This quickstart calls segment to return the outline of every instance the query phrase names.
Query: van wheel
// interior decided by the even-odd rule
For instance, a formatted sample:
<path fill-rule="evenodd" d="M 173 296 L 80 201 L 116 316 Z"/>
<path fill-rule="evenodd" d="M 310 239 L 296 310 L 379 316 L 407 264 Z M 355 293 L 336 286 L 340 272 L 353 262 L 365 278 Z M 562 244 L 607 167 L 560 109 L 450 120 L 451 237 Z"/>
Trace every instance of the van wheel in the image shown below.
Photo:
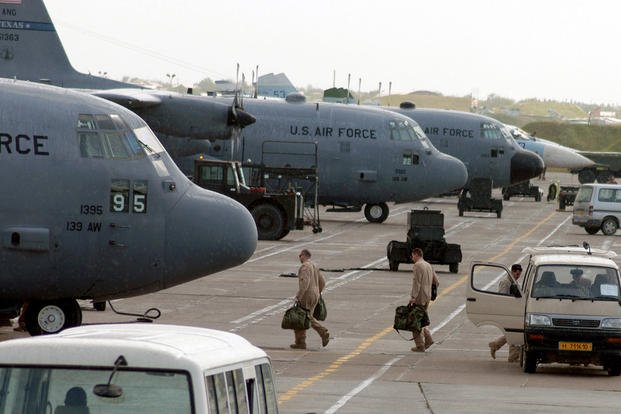
<path fill-rule="evenodd" d="M 534 373 L 536 372 L 537 362 L 537 357 L 535 352 L 531 351 L 524 351 L 523 366 L 523 368 L 524 372 L 529 373 Z"/>
<path fill-rule="evenodd" d="M 618 225 L 615 219 L 608 217 L 602 222 L 601 228 L 602 232 L 606 235 L 614 235 L 618 229 Z"/>
<path fill-rule="evenodd" d="M 587 233 L 592 235 L 597 233 L 599 230 L 599 228 L 598 227 L 588 226 L 584 228 Z"/>

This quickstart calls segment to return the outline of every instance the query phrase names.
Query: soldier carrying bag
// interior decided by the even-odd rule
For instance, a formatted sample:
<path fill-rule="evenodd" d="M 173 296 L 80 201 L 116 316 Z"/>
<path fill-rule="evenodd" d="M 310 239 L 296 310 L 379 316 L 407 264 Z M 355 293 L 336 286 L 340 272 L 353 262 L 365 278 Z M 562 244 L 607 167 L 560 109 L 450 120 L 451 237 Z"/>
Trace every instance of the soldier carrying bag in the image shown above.
<path fill-rule="evenodd" d="M 281 324 L 281 329 L 306 330 L 310 328 L 310 318 L 308 314 L 308 311 L 296 302 L 293 306 L 286 311 L 283 317 Z"/>

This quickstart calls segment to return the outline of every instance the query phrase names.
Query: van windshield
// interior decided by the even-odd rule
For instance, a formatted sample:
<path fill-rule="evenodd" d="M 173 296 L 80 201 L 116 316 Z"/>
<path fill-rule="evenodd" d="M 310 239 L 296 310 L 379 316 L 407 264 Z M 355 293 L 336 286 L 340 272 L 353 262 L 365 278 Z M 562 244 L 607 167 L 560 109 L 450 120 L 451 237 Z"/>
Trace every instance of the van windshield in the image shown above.
<path fill-rule="evenodd" d="M 143 414 L 193 413 L 190 376 L 187 372 L 173 371 L 153 371 L 120 369 L 114 374 L 111 383 L 122 388 L 122 395 L 112 398 L 101 397 L 93 393 L 95 385 L 108 383 L 112 369 L 90 368 L 28 367 L 0 366 L 0 413 L 31 413 L 35 414 L 54 413 L 130 413 Z"/>
<path fill-rule="evenodd" d="M 593 191 L 593 187 L 581 187 L 577 193 L 575 201 L 578 202 L 589 202 L 591 199 Z"/>
<path fill-rule="evenodd" d="M 612 268 L 592 266 L 558 265 L 545 265 L 538 268 L 531 294 L 533 298 L 575 299 L 601 301 L 611 300 L 615 301 L 619 300 L 619 279 L 616 269 Z"/>

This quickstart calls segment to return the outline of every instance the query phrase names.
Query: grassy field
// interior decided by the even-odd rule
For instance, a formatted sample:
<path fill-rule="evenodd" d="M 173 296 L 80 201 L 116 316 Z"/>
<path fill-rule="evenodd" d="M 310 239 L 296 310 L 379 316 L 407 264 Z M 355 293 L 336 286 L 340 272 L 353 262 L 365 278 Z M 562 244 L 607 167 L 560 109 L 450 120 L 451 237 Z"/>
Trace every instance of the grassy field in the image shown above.
<path fill-rule="evenodd" d="M 530 133 L 534 133 L 539 137 L 551 140 L 560 144 L 580 150 L 589 151 L 602 151 L 621 152 L 621 126 L 578 125 L 553 122 L 532 122 L 522 128 Z"/>

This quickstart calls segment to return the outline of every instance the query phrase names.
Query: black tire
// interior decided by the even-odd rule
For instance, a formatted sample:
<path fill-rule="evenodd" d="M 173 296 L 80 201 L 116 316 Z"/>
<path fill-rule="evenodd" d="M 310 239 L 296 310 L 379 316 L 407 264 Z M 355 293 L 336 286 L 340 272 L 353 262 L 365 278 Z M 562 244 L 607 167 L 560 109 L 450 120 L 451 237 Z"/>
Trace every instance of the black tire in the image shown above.
<path fill-rule="evenodd" d="M 599 227 L 598 227 L 589 226 L 585 227 L 585 230 L 588 234 L 593 235 L 597 233 L 600 230 Z"/>
<path fill-rule="evenodd" d="M 45 302 L 39 301 L 29 303 L 26 309 L 24 317 L 27 331 L 33 336 L 58 333 L 64 329 L 71 327 L 80 326 L 82 319 L 82 315 L 81 310 L 76 300 L 70 299 Z"/>
<path fill-rule="evenodd" d="M 285 225 L 286 221 L 283 212 L 275 205 L 267 203 L 262 203 L 255 206 L 250 210 L 257 227 L 258 237 L 259 240 L 278 240 L 283 237 L 284 231 L 286 230 Z"/>
<path fill-rule="evenodd" d="M 93 301 L 93 308 L 97 311 L 105 311 L 106 307 L 106 301 Z"/>
<path fill-rule="evenodd" d="M 499 209 L 497 212 L 496 210 L 497 218 L 501 218 L 501 212 Z"/>
<path fill-rule="evenodd" d="M 603 220 L 603 221 L 601 225 L 601 229 L 602 233 L 609 236 L 615 234 L 618 228 L 618 224 L 616 220 L 614 218 L 608 217 Z"/>
<path fill-rule="evenodd" d="M 597 182 L 600 183 L 609 183 L 610 181 L 614 176 L 612 172 L 608 170 L 602 170 L 604 171 L 600 171 L 597 175 Z"/>
<path fill-rule="evenodd" d="M 462 217 L 464 212 L 462 209 L 459 209 L 459 216 Z"/>
<path fill-rule="evenodd" d="M 541 194 L 539 194 L 535 196 L 535 200 L 536 202 L 540 202 L 541 200 Z"/>
<path fill-rule="evenodd" d="M 400 262 L 393 261 L 389 261 L 389 267 L 390 271 L 398 271 L 399 263 Z"/>
<path fill-rule="evenodd" d="M 559 198 L 559 210 L 565 210 L 565 202 L 564 198 Z"/>
<path fill-rule="evenodd" d="M 459 264 L 457 263 L 450 263 L 449 266 L 449 271 L 452 273 L 458 273 L 459 269 Z"/>
<path fill-rule="evenodd" d="M 503 195 L 503 200 L 507 201 L 510 200 L 510 196 L 508 192 L 504 194 Z"/>
<path fill-rule="evenodd" d="M 531 351 L 524 351 L 523 364 L 523 371 L 526 373 L 534 373 L 536 372 L 537 362 L 537 356 L 535 352 Z"/>
<path fill-rule="evenodd" d="M 386 203 L 382 202 L 377 204 L 366 204 L 364 211 L 365 217 L 369 222 L 374 223 L 383 223 L 389 215 L 389 209 Z"/>
<path fill-rule="evenodd" d="M 616 363 L 611 365 L 607 367 L 608 375 L 610 376 L 620 376 L 621 374 L 621 365 L 620 363 Z"/>
<path fill-rule="evenodd" d="M 593 183 L 596 179 L 596 175 L 594 171 L 590 169 L 582 169 L 578 174 L 578 179 L 581 184 L 589 183 Z"/>

